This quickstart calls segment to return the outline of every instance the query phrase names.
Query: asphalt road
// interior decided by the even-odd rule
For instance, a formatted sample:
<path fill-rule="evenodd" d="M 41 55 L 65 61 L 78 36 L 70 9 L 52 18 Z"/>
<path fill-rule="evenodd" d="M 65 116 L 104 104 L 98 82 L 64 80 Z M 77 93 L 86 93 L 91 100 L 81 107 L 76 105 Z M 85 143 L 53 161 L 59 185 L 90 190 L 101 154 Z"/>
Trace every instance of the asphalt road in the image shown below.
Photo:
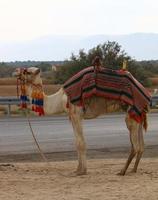
<path fill-rule="evenodd" d="M 91 120 L 85 120 L 83 123 L 84 131 L 88 149 L 112 148 L 123 147 L 127 147 L 130 145 L 128 132 L 124 121 L 125 115 L 123 114 L 113 114 L 111 115 L 103 116 L 99 118 Z M 46 152 L 56 152 L 71 151 L 75 150 L 75 146 L 74 135 L 72 130 L 71 123 L 67 117 L 63 116 L 58 116 L 56 117 L 45 117 L 31 118 L 32 127 L 43 151 Z M 38 152 L 35 144 L 32 137 L 28 124 L 27 119 L 25 118 L 9 117 L 11 118 L 0 118 L 0 155 L 14 154 L 29 153 L 34 153 Z M 145 145 L 158 145 L 158 113 L 151 113 L 148 118 L 149 120 L 149 126 L 148 131 L 145 135 Z"/>

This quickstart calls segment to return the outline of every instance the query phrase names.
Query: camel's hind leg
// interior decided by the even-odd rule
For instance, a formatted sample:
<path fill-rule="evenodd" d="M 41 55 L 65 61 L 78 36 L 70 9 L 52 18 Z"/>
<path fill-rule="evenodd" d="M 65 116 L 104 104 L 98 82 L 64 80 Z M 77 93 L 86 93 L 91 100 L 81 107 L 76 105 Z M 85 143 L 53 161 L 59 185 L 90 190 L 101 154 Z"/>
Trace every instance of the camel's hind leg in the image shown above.
<path fill-rule="evenodd" d="M 131 162 L 136 155 L 136 161 L 133 170 L 133 172 L 136 172 L 137 170 L 138 165 L 144 150 L 144 141 L 143 137 L 142 124 L 138 124 L 135 120 L 131 119 L 128 115 L 126 118 L 127 129 L 128 127 L 130 134 L 131 150 L 128 158 L 126 163 L 124 167 L 119 174 L 120 175 L 125 175 L 126 172 Z"/>
<path fill-rule="evenodd" d="M 135 164 L 133 169 L 132 172 L 136 172 L 138 167 L 138 165 L 142 156 L 142 155 L 144 151 L 144 142 L 143 129 L 142 124 L 139 124 L 138 137 L 138 142 L 139 146 L 138 144 L 139 148 L 137 150 L 137 154 Z"/>
<path fill-rule="evenodd" d="M 81 117 L 80 117 L 79 113 L 75 108 L 74 112 L 71 112 L 71 118 L 72 124 L 76 139 L 76 144 L 78 156 L 78 163 L 79 161 L 78 165 L 77 172 L 76 170 L 77 175 L 83 175 L 87 173 L 86 158 L 86 145 L 83 134 L 82 121 Z"/>

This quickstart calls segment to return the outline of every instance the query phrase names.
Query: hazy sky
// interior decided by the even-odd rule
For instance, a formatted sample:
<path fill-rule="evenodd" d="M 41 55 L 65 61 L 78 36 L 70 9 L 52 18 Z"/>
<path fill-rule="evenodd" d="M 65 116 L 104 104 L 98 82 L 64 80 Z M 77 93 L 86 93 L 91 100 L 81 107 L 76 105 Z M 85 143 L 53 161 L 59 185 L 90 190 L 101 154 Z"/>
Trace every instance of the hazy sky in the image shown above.
<path fill-rule="evenodd" d="M 64 34 L 79 35 L 110 34 L 122 34 L 140 32 L 149 32 L 158 33 L 158 0 L 0 0 L 0 41 L 21 40 L 29 40 L 41 36 L 53 34 L 60 35 Z"/>

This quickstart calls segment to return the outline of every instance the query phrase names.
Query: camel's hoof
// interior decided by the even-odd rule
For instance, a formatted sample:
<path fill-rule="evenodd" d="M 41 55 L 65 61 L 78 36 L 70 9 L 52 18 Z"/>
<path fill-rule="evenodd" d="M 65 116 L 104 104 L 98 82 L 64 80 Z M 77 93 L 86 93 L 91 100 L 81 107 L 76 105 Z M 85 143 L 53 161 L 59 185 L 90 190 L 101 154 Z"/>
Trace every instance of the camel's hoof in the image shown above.
<path fill-rule="evenodd" d="M 118 173 L 117 174 L 117 175 L 122 176 L 126 175 L 125 174 L 125 172 L 121 171 Z"/>
<path fill-rule="evenodd" d="M 87 172 L 77 172 L 77 174 L 76 172 L 77 176 L 87 175 Z"/>
<path fill-rule="evenodd" d="M 133 170 L 135 169 L 131 170 L 131 173 L 136 173 L 137 171 L 138 170 Z"/>
<path fill-rule="evenodd" d="M 83 175 L 87 175 L 87 170 L 82 171 L 78 170 L 74 172 L 77 174 L 75 175 L 79 176 Z"/>

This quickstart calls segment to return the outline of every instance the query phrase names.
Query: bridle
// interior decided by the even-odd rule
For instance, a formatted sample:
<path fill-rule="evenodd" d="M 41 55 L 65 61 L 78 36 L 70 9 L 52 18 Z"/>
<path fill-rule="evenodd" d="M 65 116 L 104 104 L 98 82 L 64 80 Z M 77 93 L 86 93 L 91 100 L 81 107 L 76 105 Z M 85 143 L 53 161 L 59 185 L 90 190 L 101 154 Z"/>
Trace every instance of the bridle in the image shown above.
<path fill-rule="evenodd" d="M 32 111 L 37 112 L 40 116 L 43 115 L 44 115 L 43 104 L 43 90 L 42 85 L 38 84 L 34 84 L 31 80 L 28 79 L 28 75 L 30 74 L 27 69 L 28 68 L 19 68 L 20 72 L 18 76 L 17 77 L 17 95 L 19 99 L 20 97 L 21 105 L 21 109 L 24 109 L 26 118 L 27 118 L 29 127 L 36 145 L 37 145 L 38 150 L 43 160 L 48 163 L 48 162 L 38 142 L 38 141 L 35 136 L 33 129 L 31 125 L 31 121 L 30 121 L 28 113 L 26 110 L 28 106 L 29 101 L 30 101 L 27 94 L 26 93 L 26 88 L 29 83 L 32 88 L 35 88 L 36 88 L 37 94 L 38 92 L 38 97 L 34 95 L 35 91 L 34 89 L 32 90 L 32 96 L 31 94 L 32 99 L 31 101 L 32 107 Z M 20 88 L 20 93 L 19 91 Z"/>
<path fill-rule="evenodd" d="M 21 109 L 26 109 L 28 108 L 28 104 L 30 103 L 32 104 L 32 111 L 36 112 L 37 113 L 41 116 L 42 115 L 44 115 L 43 104 L 43 100 L 44 96 L 43 92 L 43 88 L 41 84 L 37 84 L 33 83 L 33 82 L 28 76 L 32 74 L 26 69 L 28 68 L 19 68 L 20 72 L 17 78 L 17 95 L 19 99 L 20 97 L 21 105 Z M 31 99 L 31 103 L 28 95 L 26 92 L 26 89 L 28 86 L 29 84 L 32 89 Z"/>

